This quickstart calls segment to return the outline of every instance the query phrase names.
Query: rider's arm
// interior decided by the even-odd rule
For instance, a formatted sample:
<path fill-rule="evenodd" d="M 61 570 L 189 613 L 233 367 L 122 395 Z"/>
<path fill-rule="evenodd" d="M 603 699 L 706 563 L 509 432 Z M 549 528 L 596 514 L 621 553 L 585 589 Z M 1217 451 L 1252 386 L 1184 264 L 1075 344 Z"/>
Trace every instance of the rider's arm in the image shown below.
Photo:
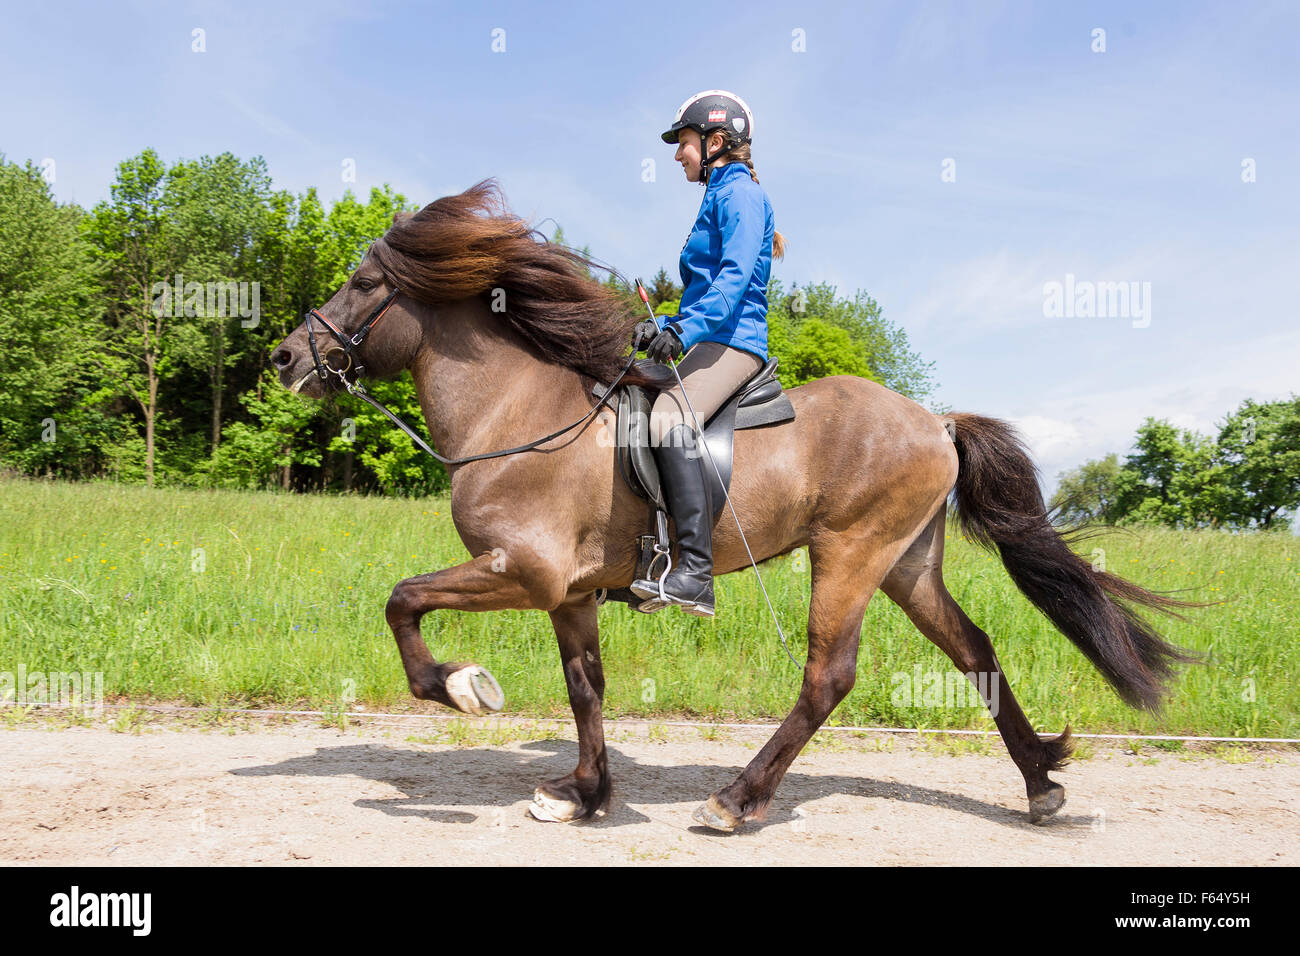
<path fill-rule="evenodd" d="M 673 328 L 687 350 L 730 318 L 748 287 L 762 249 L 766 218 L 762 191 L 746 189 L 730 189 L 716 197 L 716 214 L 722 241 L 718 271 L 709 289 L 700 299 L 681 311 L 668 328 Z"/>

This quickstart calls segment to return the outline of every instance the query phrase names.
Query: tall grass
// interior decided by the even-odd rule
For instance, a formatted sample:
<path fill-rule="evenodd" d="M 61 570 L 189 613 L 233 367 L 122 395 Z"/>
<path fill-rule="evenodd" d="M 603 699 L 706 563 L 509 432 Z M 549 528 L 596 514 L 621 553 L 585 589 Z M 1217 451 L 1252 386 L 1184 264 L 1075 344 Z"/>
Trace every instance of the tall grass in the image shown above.
<path fill-rule="evenodd" d="M 454 530 L 446 499 L 404 500 L 185 490 L 7 480 L 0 484 L 0 670 L 102 672 L 107 695 L 206 704 L 330 704 L 352 697 L 373 708 L 402 706 L 410 696 L 382 611 L 393 585 L 402 578 L 457 564 L 469 557 Z M 1091 540 L 1085 557 L 1147 587 L 1225 603 L 1160 625 L 1172 642 L 1209 653 L 1210 664 L 1188 668 L 1161 716 L 1144 715 L 1126 708 L 1081 655 L 1016 590 L 998 561 L 950 531 L 944 572 L 950 591 L 975 622 L 988 631 L 1019 700 L 1036 727 L 1247 736 L 1297 736 L 1300 659 L 1300 541 L 1289 535 L 1144 530 Z M 782 649 L 751 569 L 716 580 L 718 617 L 706 621 L 670 609 L 646 616 L 614 603 L 600 611 L 609 715 L 693 715 L 715 718 L 783 718 L 798 694 L 800 675 Z M 832 723 L 945 728 L 993 728 L 984 708 L 905 698 L 918 669 L 926 682 L 956 671 L 885 596 L 876 594 L 864 620 L 856 689 L 832 716 Z M 424 633 L 437 659 L 480 662 L 496 675 L 507 694 L 509 712 L 561 717 L 569 712 L 553 632 L 543 611 L 435 612 L 424 618 Z M 796 656 L 803 659 L 811 575 L 806 555 L 797 552 L 763 565 L 764 580 Z"/>

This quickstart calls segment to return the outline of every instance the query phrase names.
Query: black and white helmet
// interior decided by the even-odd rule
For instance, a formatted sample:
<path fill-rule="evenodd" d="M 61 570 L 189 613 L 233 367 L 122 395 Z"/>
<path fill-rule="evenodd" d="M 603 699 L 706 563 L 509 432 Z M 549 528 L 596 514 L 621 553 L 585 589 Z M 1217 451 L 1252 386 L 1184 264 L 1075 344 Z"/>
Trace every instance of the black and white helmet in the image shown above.
<path fill-rule="evenodd" d="M 687 99 L 678 109 L 672 126 L 660 135 L 664 142 L 675 145 L 678 140 L 678 132 L 684 128 L 694 129 L 701 134 L 702 144 L 706 144 L 709 133 L 717 129 L 727 129 L 730 135 L 747 144 L 752 139 L 753 117 L 749 108 L 739 96 L 725 90 L 708 90 L 696 94 Z M 703 158 L 702 165 L 705 173 L 700 182 L 706 181 L 710 164 L 727 150 L 725 146 L 716 153 Z"/>

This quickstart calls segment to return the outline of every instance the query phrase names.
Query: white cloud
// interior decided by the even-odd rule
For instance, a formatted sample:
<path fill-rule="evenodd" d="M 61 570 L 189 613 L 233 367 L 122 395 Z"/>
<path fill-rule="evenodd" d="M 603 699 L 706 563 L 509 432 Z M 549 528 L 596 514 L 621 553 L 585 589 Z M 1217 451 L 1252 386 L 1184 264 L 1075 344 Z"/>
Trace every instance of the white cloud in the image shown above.
<path fill-rule="evenodd" d="M 1076 423 L 1067 420 L 1038 415 L 1031 415 L 1020 418 L 1009 419 L 1025 439 L 1035 461 L 1040 462 L 1058 459 L 1063 456 L 1071 455 L 1083 440 L 1083 435 Z"/>

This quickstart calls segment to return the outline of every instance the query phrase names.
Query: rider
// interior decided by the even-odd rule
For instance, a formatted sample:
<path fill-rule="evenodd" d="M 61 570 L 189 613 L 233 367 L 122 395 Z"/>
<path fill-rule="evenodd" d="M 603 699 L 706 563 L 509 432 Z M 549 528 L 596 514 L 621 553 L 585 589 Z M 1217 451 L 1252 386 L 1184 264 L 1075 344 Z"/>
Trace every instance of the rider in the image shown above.
<path fill-rule="evenodd" d="M 682 250 L 679 268 L 683 289 L 678 312 L 659 330 L 651 321 L 639 324 L 636 333 L 652 338 L 646 349 L 648 357 L 663 364 L 684 354 L 676 367 L 701 427 L 767 360 L 767 287 L 772 257 L 782 258 L 785 240 L 775 231 L 772 207 L 754 172 L 750 154 L 753 117 L 744 101 L 728 91 L 710 90 L 693 95 L 679 107 L 673 125 L 661 135 L 664 142 L 678 145 L 674 158 L 681 163 L 688 181 L 701 183 L 707 188 L 694 225 Z M 657 396 L 650 418 L 650 438 L 666 498 L 677 530 L 679 561 L 663 581 L 663 596 L 690 614 L 714 616 L 711 528 L 714 509 L 705 475 L 710 467 L 678 384 Z M 648 613 L 664 607 L 658 580 L 637 579 L 630 589 L 644 599 L 637 609 Z"/>

